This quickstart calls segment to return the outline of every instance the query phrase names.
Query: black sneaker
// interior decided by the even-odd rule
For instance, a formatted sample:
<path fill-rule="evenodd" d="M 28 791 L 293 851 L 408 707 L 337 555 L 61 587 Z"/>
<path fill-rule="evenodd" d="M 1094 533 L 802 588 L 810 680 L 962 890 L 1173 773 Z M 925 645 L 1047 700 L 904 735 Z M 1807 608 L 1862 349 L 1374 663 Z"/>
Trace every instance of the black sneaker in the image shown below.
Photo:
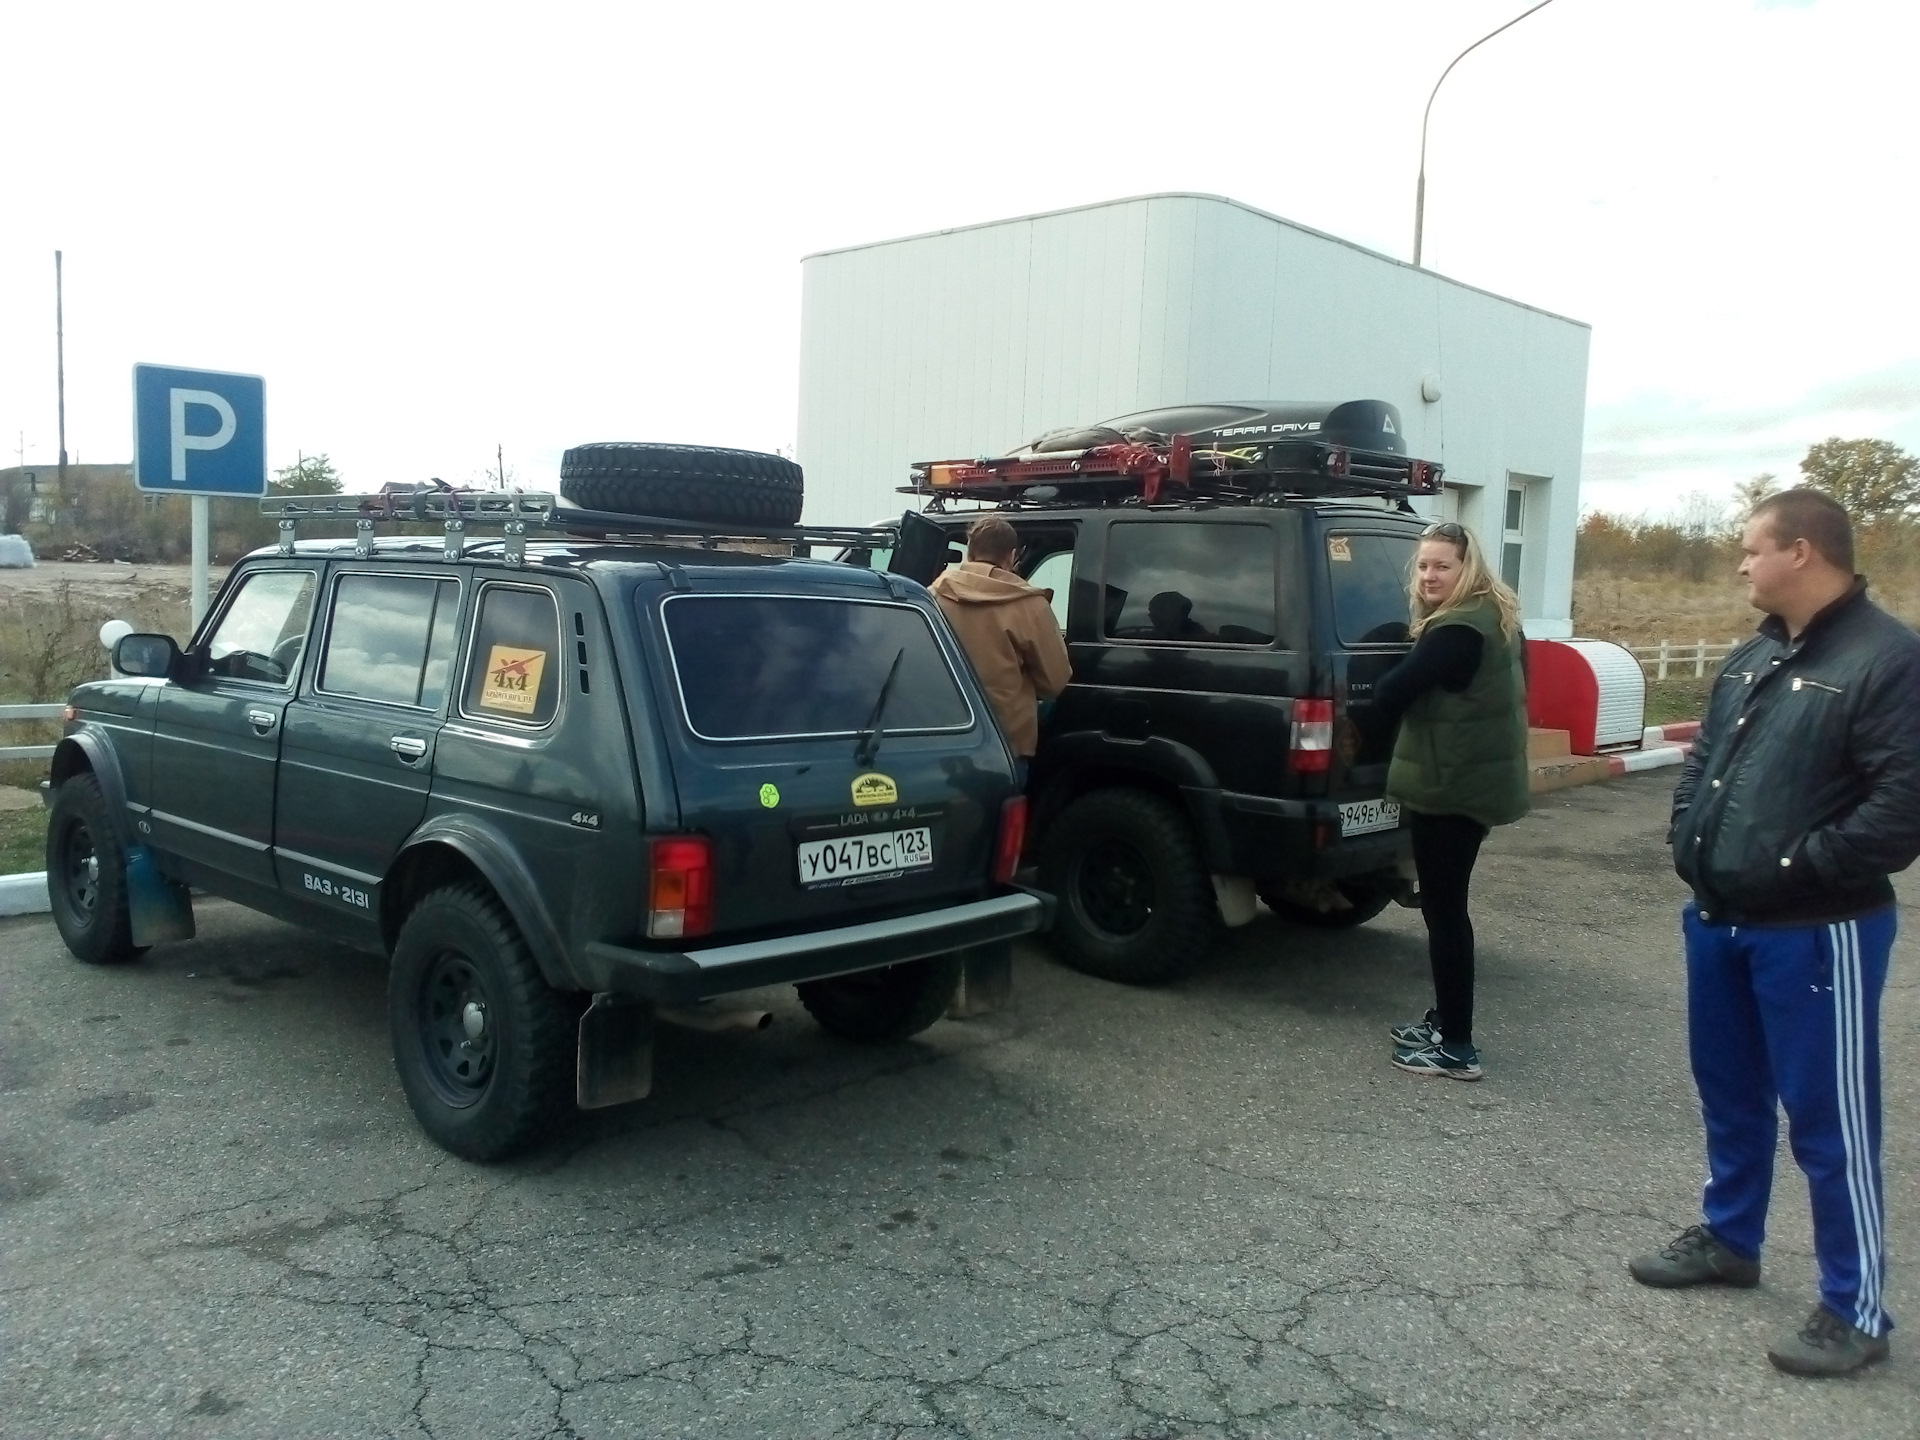
<path fill-rule="evenodd" d="M 1442 1042 L 1438 1026 L 1439 1016 L 1437 1010 L 1429 1009 L 1420 1021 L 1400 1024 L 1389 1028 L 1390 1038 L 1396 1047 L 1411 1049 L 1424 1049 Z"/>
<path fill-rule="evenodd" d="M 1483 1075 L 1477 1050 L 1472 1045 L 1452 1045 L 1437 1043 L 1423 1048 L 1396 1048 L 1392 1063 L 1404 1071 L 1425 1076 L 1443 1076 L 1465 1081 L 1478 1081 Z"/>
<path fill-rule="evenodd" d="M 1726 1247 L 1702 1226 L 1694 1225 L 1685 1230 L 1660 1251 L 1638 1257 L 1629 1262 L 1630 1273 L 1639 1283 L 1660 1288 L 1676 1288 L 1706 1283 L 1717 1283 L 1748 1289 L 1758 1283 L 1761 1271 L 1760 1262 L 1740 1257 Z"/>
<path fill-rule="evenodd" d="M 1822 1306 L 1817 1306 L 1798 1332 L 1768 1349 L 1768 1358 L 1775 1368 L 1787 1373 L 1806 1376 L 1832 1376 L 1846 1374 L 1887 1357 L 1890 1348 L 1886 1337 L 1872 1337 Z"/>

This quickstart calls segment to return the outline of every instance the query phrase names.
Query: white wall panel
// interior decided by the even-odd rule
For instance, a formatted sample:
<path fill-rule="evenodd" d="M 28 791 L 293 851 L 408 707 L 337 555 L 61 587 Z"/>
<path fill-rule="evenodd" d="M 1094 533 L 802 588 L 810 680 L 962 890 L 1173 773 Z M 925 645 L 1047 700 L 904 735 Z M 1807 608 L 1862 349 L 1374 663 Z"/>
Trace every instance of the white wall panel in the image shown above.
<path fill-rule="evenodd" d="M 1496 546 L 1507 473 L 1545 477 L 1529 529 L 1523 593 L 1534 634 L 1567 634 L 1589 336 L 1587 326 L 1470 288 L 1218 197 L 1162 194 L 811 256 L 804 262 L 798 458 L 806 468 L 810 521 L 866 521 L 893 511 L 912 460 L 1001 452 L 1048 429 L 1184 401 L 1387 399 L 1401 410 L 1411 451 L 1443 462 L 1460 488 L 1460 514 Z M 1420 399 L 1421 379 L 1432 376 L 1444 389 L 1437 405 Z"/>

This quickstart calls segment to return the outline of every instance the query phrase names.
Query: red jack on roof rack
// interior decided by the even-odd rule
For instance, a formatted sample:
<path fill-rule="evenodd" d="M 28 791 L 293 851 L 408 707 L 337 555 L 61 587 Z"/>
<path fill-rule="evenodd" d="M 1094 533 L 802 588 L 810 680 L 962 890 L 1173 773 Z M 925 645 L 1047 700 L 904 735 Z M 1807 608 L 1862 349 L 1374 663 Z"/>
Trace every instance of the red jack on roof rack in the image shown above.
<path fill-rule="evenodd" d="M 1398 411 L 1384 401 L 1353 401 L 1338 405 L 1191 405 L 1129 416 L 1084 429 L 1053 432 L 1006 457 L 916 463 L 904 492 L 929 497 L 931 509 L 942 509 L 948 499 L 961 498 L 1023 507 L 1116 503 L 1247 502 L 1297 496 L 1365 495 L 1399 499 L 1439 493 L 1443 466 L 1406 455 Z"/>

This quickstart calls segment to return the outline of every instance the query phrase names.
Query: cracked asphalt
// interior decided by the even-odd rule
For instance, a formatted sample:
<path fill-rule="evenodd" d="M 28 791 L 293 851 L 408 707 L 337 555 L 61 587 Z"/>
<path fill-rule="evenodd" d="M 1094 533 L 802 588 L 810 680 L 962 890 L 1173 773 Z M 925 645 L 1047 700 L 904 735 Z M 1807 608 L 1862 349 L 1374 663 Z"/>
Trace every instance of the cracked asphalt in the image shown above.
<path fill-rule="evenodd" d="M 1418 915 L 1396 910 L 1356 934 L 1308 933 L 1263 914 L 1186 983 L 1155 991 L 1111 987 L 1024 951 L 1011 1009 L 880 1050 L 846 1046 L 813 1029 L 789 992 L 763 992 L 779 1021 L 764 1034 L 663 1032 L 652 1100 L 588 1118 L 518 1164 L 481 1168 L 440 1153 L 415 1130 L 387 1058 L 381 963 L 228 905 L 201 904 L 201 937 L 114 972 L 72 962 L 45 921 L 0 922 L 0 1435 L 224 1436 L 1377 1437 L 1920 1436 L 1920 1344 L 1899 1330 L 1891 1361 L 1849 1381 L 1812 1382 L 1775 1375 L 1762 1352 L 1813 1303 L 1806 1192 L 1782 1149 L 1765 1281 L 1756 1291 L 1660 1293 L 1634 1286 L 1622 1262 L 1695 1219 L 1701 1140 L 1686 1064 L 1673 880 L 1661 844 L 1670 777 L 1654 774 L 1554 795 L 1491 842 L 1476 883 L 1484 1083 L 1416 1079 L 1390 1069 L 1384 1029 L 1429 1003 Z M 1891 1308 L 1920 1328 L 1920 1083 L 1906 1060 L 1919 1023 L 1911 881 L 1884 1019 Z"/>

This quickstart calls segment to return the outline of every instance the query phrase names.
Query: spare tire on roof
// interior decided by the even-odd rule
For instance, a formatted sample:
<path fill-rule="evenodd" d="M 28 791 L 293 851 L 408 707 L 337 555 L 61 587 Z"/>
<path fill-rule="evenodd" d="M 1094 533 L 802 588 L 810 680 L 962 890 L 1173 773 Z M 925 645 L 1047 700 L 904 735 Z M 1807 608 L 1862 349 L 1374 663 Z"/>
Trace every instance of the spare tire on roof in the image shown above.
<path fill-rule="evenodd" d="M 790 526 L 799 522 L 804 496 L 801 466 L 778 455 L 739 449 L 636 442 L 605 442 L 577 446 L 564 452 L 560 468 L 562 497 L 585 509 L 725 525 Z"/>

